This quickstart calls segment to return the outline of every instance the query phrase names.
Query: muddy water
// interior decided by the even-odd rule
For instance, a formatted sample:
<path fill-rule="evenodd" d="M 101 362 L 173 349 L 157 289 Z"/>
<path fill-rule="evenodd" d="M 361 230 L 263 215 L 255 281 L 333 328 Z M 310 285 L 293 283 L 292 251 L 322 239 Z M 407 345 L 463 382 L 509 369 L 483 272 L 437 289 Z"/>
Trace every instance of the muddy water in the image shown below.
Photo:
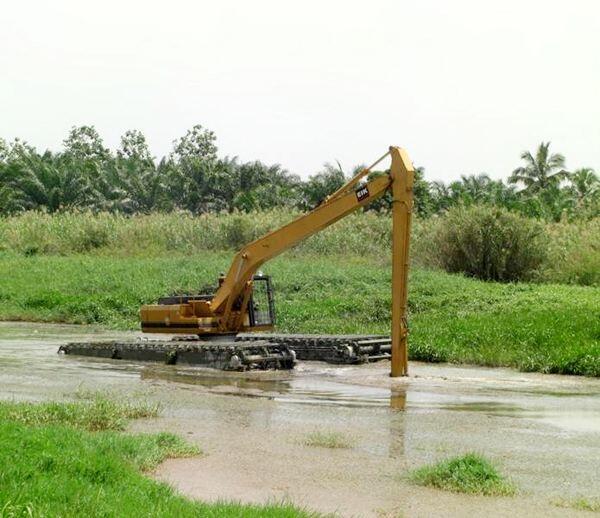
<path fill-rule="evenodd" d="M 195 459 L 169 461 L 155 474 L 191 496 L 206 499 L 230 498 L 257 502 L 286 498 L 316 509 L 360 516 L 404 513 L 411 516 L 487 513 L 498 515 L 565 515 L 566 511 L 548 504 L 554 498 L 580 496 L 600 496 L 600 380 L 521 373 L 503 369 L 489 369 L 412 363 L 410 378 L 390 380 L 388 363 L 346 367 L 304 362 L 294 372 L 226 373 L 198 368 L 72 357 L 56 354 L 59 345 L 67 341 L 135 337 L 136 333 L 108 333 L 75 326 L 0 323 L 0 394 L 1 398 L 36 400 L 69 398 L 80 389 L 109 391 L 115 394 L 161 402 L 164 410 L 160 419 L 136 422 L 131 426 L 138 431 L 170 429 L 199 444 L 206 454 Z M 474 449 L 492 458 L 523 489 L 518 499 L 489 499 L 448 494 L 410 486 L 404 479 L 409 468 Z M 340 432 L 352 447 L 338 451 L 305 446 L 306 435 L 315 430 Z"/>

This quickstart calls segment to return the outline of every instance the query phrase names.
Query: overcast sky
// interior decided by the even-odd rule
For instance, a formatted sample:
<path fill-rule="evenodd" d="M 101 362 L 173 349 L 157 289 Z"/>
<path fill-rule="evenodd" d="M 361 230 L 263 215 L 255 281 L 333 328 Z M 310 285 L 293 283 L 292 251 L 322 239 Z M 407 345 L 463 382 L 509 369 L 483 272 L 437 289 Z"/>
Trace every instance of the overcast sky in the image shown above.
<path fill-rule="evenodd" d="M 519 153 L 549 139 L 554 149 L 566 155 L 569 168 L 591 166 L 600 171 L 600 2 L 594 0 L 410 1 L 255 0 L 85 1 L 80 0 L 20 1 L 3 2 L 0 12 L 0 135 L 6 139 L 21 137 L 39 148 L 58 150 L 71 125 L 94 124 L 109 147 L 117 147 L 121 133 L 132 128 L 143 130 L 155 155 L 168 154 L 172 141 L 197 122 L 217 132 L 220 153 L 280 164 L 303 177 L 318 171 L 323 162 L 338 159 L 345 168 L 374 160 L 391 144 L 405 146 L 416 165 L 425 166 L 427 179 L 451 180 L 462 174 L 487 172 L 494 177 L 506 177 L 519 163 Z"/>

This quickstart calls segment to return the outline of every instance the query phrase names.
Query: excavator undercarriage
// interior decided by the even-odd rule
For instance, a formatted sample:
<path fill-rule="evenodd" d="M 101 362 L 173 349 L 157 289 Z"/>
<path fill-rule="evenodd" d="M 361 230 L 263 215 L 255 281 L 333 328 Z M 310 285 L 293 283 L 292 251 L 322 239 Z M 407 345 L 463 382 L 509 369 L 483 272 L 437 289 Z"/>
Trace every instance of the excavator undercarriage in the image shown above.
<path fill-rule="evenodd" d="M 201 341 L 195 336 L 188 339 L 121 341 L 111 341 L 91 343 L 86 342 L 72 343 L 61 346 L 59 352 L 67 354 L 123 360 L 152 361 L 169 364 L 179 364 L 198 365 L 216 369 L 236 371 L 279 369 L 292 369 L 296 361 L 295 353 L 287 346 L 276 342 L 263 340 L 257 341 L 237 342 L 232 340 L 224 341 Z"/>
<path fill-rule="evenodd" d="M 244 333 L 227 340 L 200 340 L 196 337 L 179 337 L 168 340 L 153 340 L 89 342 L 75 342 L 60 346 L 60 353 L 122 360 L 151 361 L 169 364 L 183 364 L 198 365 L 217 369 L 239 371 L 277 369 L 292 369 L 297 360 L 320 361 L 337 364 L 359 364 L 391 358 L 391 338 L 379 335 L 321 335 Z"/>
<path fill-rule="evenodd" d="M 140 310 L 142 332 L 173 334 L 176 338 L 88 343 L 69 343 L 59 349 L 60 353 L 114 359 L 159 361 L 167 364 L 184 363 L 228 370 L 291 369 L 297 360 L 314 360 L 342 364 L 357 364 L 391 358 L 391 376 L 398 376 L 407 374 L 407 276 L 414 169 L 405 151 L 391 146 L 388 152 L 325 199 L 318 207 L 276 230 L 244 246 L 235 256 L 226 276 L 221 274 L 216 292 L 207 294 L 175 295 L 159 299 L 157 304 L 144 305 Z M 271 279 L 258 271 L 264 263 L 351 213 L 369 204 L 387 193 L 391 193 L 392 221 L 392 323 L 391 336 L 373 335 L 324 335 L 274 334 L 275 310 Z M 391 167 L 385 173 L 369 178 L 372 168 L 388 156 L 392 156 Z"/>

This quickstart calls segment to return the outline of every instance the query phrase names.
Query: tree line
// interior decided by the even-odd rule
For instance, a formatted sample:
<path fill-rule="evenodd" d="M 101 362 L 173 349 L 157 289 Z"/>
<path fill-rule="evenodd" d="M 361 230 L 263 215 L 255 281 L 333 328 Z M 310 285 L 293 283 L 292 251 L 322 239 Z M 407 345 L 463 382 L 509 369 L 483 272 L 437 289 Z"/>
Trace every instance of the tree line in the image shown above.
<path fill-rule="evenodd" d="M 235 157 L 219 157 L 215 133 L 197 124 L 174 142 L 172 152 L 159 160 L 152 156 L 143 132 L 129 130 L 122 136 L 119 148 L 113 152 L 106 147 L 94 126 L 72 127 L 59 152 L 40 152 L 26 142 L 18 139 L 8 143 L 0 138 L 0 214 L 12 214 L 28 210 L 63 211 L 82 209 L 130 214 L 184 210 L 196 214 L 209 212 L 262 210 L 278 207 L 305 210 L 315 207 L 363 166 L 358 166 L 346 174 L 339 165 L 325 164 L 322 170 L 304 180 L 278 165 L 268 165 L 259 161 L 241 162 Z M 417 168 L 415 182 L 415 210 L 422 217 L 440 214 L 457 205 L 494 205 L 542 219 L 591 218 L 600 215 L 600 180 L 592 168 L 582 168 L 572 171 L 566 169 L 564 156 L 552 152 L 548 143 L 541 143 L 535 153 L 523 152 L 520 164 L 505 181 L 492 179 L 486 174 L 464 175 L 458 180 L 448 183 L 426 181 L 423 168 Z M 389 197 L 369 206 L 370 210 L 386 210 L 389 206 Z"/>

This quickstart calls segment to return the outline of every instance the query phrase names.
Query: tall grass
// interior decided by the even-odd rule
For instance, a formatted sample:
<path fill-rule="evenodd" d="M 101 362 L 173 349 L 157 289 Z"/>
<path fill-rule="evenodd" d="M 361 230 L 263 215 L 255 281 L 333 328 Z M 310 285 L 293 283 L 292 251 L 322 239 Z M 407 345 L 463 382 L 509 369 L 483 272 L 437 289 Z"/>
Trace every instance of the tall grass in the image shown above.
<path fill-rule="evenodd" d="M 600 286 L 600 217 L 591 220 L 574 224 L 563 223 L 549 224 L 547 228 L 550 239 L 547 258 L 540 272 L 540 279 L 545 281 L 594 286 Z"/>
<path fill-rule="evenodd" d="M 185 212 L 178 213 L 141 215 L 129 217 L 120 214 L 104 213 L 95 214 L 84 212 L 50 214 L 39 212 L 28 212 L 16 216 L 0 218 L 0 251 L 9 251 L 25 255 L 69 255 L 74 253 L 103 252 L 131 255 L 142 254 L 162 254 L 166 252 L 193 253 L 218 250 L 233 250 L 285 224 L 302 213 L 279 209 L 265 212 L 204 214 L 197 217 Z M 350 251 L 360 254 L 378 254 L 389 249 L 391 241 L 391 224 L 388 218 L 369 213 L 351 216 L 300 244 L 297 249 L 300 253 L 325 254 L 338 254 Z"/>
<path fill-rule="evenodd" d="M 125 256 L 133 255 L 200 254 L 206 251 L 232 251 L 291 220 L 301 213 L 281 209 L 247 214 L 237 213 L 207 214 L 196 216 L 186 213 L 153 214 L 128 217 L 121 214 L 76 212 L 50 215 L 42 212 L 30 212 L 10 217 L 0 217 L 0 251 L 28 256 L 39 255 L 68 255 L 86 253 Z M 548 238 L 546 242 L 546 258 L 533 274 L 534 280 L 600 286 L 600 217 L 589 221 L 544 224 L 544 232 Z M 367 212 L 353 214 L 298 245 L 294 250 L 294 254 L 336 256 L 345 254 L 386 258 L 390 258 L 391 236 L 391 221 L 388 215 Z M 448 228 L 448 216 L 436 216 L 426 220 L 414 219 L 411 246 L 412 265 L 443 269 L 445 260 L 437 239 L 441 229 Z"/>
<path fill-rule="evenodd" d="M 158 413 L 158 406 L 144 403 L 120 402 L 100 396 L 95 396 L 92 400 L 83 402 L 59 403 L 52 402 L 36 404 L 25 402 L 0 402 L 0 420 L 7 420 L 19 422 L 32 426 L 51 425 L 60 424 L 90 431 L 109 430 L 124 430 L 128 420 L 149 417 L 156 417 Z"/>

